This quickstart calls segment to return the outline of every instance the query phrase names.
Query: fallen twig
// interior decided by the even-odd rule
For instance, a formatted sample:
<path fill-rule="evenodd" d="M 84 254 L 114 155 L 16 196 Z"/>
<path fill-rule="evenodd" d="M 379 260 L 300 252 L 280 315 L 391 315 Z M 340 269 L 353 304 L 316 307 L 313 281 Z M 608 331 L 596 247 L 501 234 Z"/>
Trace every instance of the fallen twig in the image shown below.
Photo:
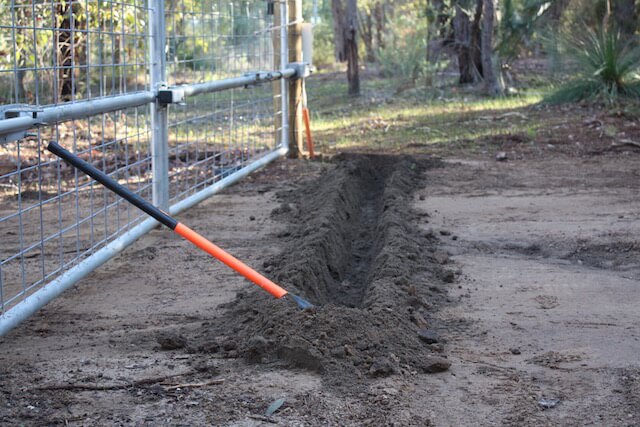
<path fill-rule="evenodd" d="M 164 386 L 165 390 L 170 391 L 168 390 L 173 390 L 185 388 L 195 388 L 202 387 L 210 385 L 214 385 L 223 384 L 225 381 L 225 379 L 216 379 L 198 383 L 187 383 L 177 384 L 169 386 Z"/>
<path fill-rule="evenodd" d="M 615 146 L 619 146 L 626 145 L 633 146 L 639 148 L 640 148 L 640 143 L 627 139 L 622 139 L 621 141 L 620 139 L 620 144 L 615 144 Z"/>
<path fill-rule="evenodd" d="M 37 390 L 93 390 L 97 391 L 118 390 L 141 386 L 160 383 L 171 379 L 195 373 L 195 371 L 191 371 L 173 375 L 147 378 L 127 383 L 115 384 L 105 384 L 101 385 L 97 384 L 79 384 L 75 383 L 61 384 L 55 384 L 47 385 L 35 388 Z"/>
<path fill-rule="evenodd" d="M 601 154 L 608 151 L 619 149 L 626 146 L 632 146 L 630 147 L 640 148 L 640 143 L 631 140 L 623 139 L 625 140 L 620 140 L 620 142 L 619 143 L 615 143 L 603 149 L 599 150 L 592 151 L 591 154 Z"/>
<path fill-rule="evenodd" d="M 512 117 L 516 117 L 522 119 L 527 119 L 527 116 L 525 114 L 518 112 L 508 112 L 503 114 L 495 116 L 482 116 L 478 117 L 478 119 L 483 120 L 493 121 L 497 121 Z"/>
<path fill-rule="evenodd" d="M 247 417 L 253 419 L 267 422 L 276 424 L 279 422 L 278 421 L 270 417 L 265 416 L 261 415 L 253 415 L 251 414 Z"/>

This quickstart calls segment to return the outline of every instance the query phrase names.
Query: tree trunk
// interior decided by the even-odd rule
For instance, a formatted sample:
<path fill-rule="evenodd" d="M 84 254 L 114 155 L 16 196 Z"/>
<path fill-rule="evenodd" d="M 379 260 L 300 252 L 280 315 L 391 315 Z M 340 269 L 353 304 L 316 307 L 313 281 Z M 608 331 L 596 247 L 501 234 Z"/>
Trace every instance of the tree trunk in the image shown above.
<path fill-rule="evenodd" d="M 378 48 L 383 49 L 385 46 L 383 35 L 386 24 L 386 19 L 385 8 L 382 2 L 379 1 L 375 3 L 374 10 L 376 34 L 376 42 Z"/>
<path fill-rule="evenodd" d="M 17 103 L 30 103 L 27 99 L 27 95 L 24 82 L 26 75 L 26 69 L 27 65 L 26 60 L 26 47 L 19 44 L 15 48 L 20 54 L 15 73 L 16 81 L 15 92 L 16 90 L 14 102 Z M 24 30 L 18 27 L 15 31 L 21 40 L 24 40 Z M 21 20 L 16 23 L 21 26 L 27 26 Z"/>
<path fill-rule="evenodd" d="M 468 14 L 458 5 L 456 6 L 455 15 L 453 20 L 455 47 L 458 56 L 459 78 L 459 83 L 463 84 L 476 83 L 482 79 L 482 71 L 483 69 L 480 45 L 481 39 L 481 30 L 480 19 L 482 15 L 482 0 L 478 0 L 475 15 L 472 23 Z"/>
<path fill-rule="evenodd" d="M 466 12 L 457 4 L 453 21 L 455 48 L 457 54 L 459 74 L 459 84 L 466 84 L 473 83 L 476 81 L 475 76 L 476 74 L 472 62 L 470 44 L 471 39 L 470 34 L 470 19 Z"/>
<path fill-rule="evenodd" d="M 483 0 L 476 0 L 476 8 L 473 21 L 471 27 L 471 40 L 470 44 L 472 61 L 475 67 L 477 81 L 481 80 L 484 75 L 483 72 L 483 67 L 481 47 L 481 36 L 482 32 L 481 25 L 481 21 L 483 10 Z"/>
<path fill-rule="evenodd" d="M 485 90 L 488 95 L 495 96 L 499 95 L 501 92 L 500 86 L 494 69 L 492 55 L 493 57 L 493 50 L 492 43 L 495 17 L 494 12 L 495 0 L 483 0 L 483 21 L 481 41 L 483 72 Z"/>
<path fill-rule="evenodd" d="M 342 0 L 331 0 L 331 4 L 333 21 L 334 45 L 334 55 L 337 62 L 342 62 L 346 61 L 345 42 L 345 38 L 344 38 L 346 22 L 345 11 L 345 7 Z"/>
<path fill-rule="evenodd" d="M 427 39 L 426 60 L 430 63 L 436 63 L 441 54 L 442 48 L 445 42 L 442 32 L 443 28 L 446 24 L 448 16 L 444 12 L 445 5 L 443 0 L 428 0 L 426 7 L 427 25 Z M 454 31 L 454 40 L 455 38 L 455 29 Z M 454 27 L 455 25 L 455 21 L 453 21 Z"/>
<path fill-rule="evenodd" d="M 82 10 L 81 2 L 68 2 L 66 3 L 58 3 L 55 8 L 57 28 L 55 34 L 57 66 L 59 67 L 57 72 L 58 90 L 59 101 L 71 101 L 77 91 L 77 82 L 73 79 L 77 70 L 73 68 L 80 64 L 86 63 L 86 58 L 85 45 L 86 41 L 81 31 L 86 28 L 86 19 L 77 19 Z"/>
<path fill-rule="evenodd" d="M 346 24 L 344 30 L 345 52 L 347 60 L 347 75 L 349 90 L 349 95 L 356 96 L 360 95 L 359 69 L 358 58 L 357 35 L 358 22 L 357 5 L 357 0 L 347 0 L 347 9 Z"/>
<path fill-rule="evenodd" d="M 26 62 L 21 58 L 18 64 L 18 68 L 16 71 L 16 86 L 15 103 L 28 103 L 26 96 L 26 92 L 24 82 L 26 76 L 26 72 L 24 69 L 26 66 Z"/>
<path fill-rule="evenodd" d="M 57 64 L 59 68 L 57 77 L 58 83 L 58 90 L 59 100 L 64 101 L 68 101 L 72 100 L 76 91 L 76 82 L 74 82 L 75 65 L 83 62 L 85 57 L 84 46 L 85 41 L 80 30 L 82 30 L 86 24 L 79 23 L 78 19 L 78 15 L 81 11 L 82 7 L 79 2 L 68 2 L 56 4 L 56 18 L 57 26 L 55 35 Z"/>
<path fill-rule="evenodd" d="M 359 15 L 359 28 L 361 35 L 365 47 L 366 57 L 366 61 L 371 63 L 375 62 L 375 55 L 373 41 L 373 18 L 371 12 L 364 13 L 360 12 Z"/>
<path fill-rule="evenodd" d="M 635 34 L 638 24 L 638 16 L 636 12 L 636 7 L 635 0 L 614 0 L 612 5 L 613 7 L 613 12 L 615 23 L 617 28 L 625 38 L 630 38 Z"/>
<path fill-rule="evenodd" d="M 334 51 L 337 62 L 347 62 L 347 76 L 350 95 L 356 96 L 360 94 L 357 38 L 358 32 L 358 17 L 357 0 L 346 0 L 346 5 L 340 0 L 332 0 L 332 12 L 334 20 L 333 26 L 334 30 Z"/>
<path fill-rule="evenodd" d="M 58 3 L 56 7 L 57 21 L 57 28 L 56 37 L 58 65 L 58 93 L 61 101 L 68 101 L 72 99 L 73 89 L 73 34 L 72 32 L 74 16 L 70 3 Z"/>

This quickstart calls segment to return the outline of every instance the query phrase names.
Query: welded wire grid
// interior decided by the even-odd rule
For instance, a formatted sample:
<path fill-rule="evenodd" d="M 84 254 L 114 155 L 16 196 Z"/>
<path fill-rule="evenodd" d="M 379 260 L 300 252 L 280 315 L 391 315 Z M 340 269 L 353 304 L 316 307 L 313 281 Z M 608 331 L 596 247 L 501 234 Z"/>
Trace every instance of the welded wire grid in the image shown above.
<path fill-rule="evenodd" d="M 44 105 L 140 91 L 148 88 L 147 59 L 148 46 L 147 23 L 148 10 L 145 0 L 5 0 L 0 3 L 0 83 L 3 104 L 22 103 Z"/>
<path fill-rule="evenodd" d="M 139 211 L 87 177 L 56 158 L 44 149 L 48 141 L 55 140 L 143 197 L 151 199 L 151 157 L 149 149 L 149 118 L 146 106 L 69 122 L 41 129 L 36 136 L 1 146 L 0 163 L 0 309 L 5 310 L 48 281 L 120 235 L 124 231 L 131 228 L 141 217 Z"/>
<path fill-rule="evenodd" d="M 152 199 L 151 151 L 152 139 L 150 109 L 147 105 L 55 124 L 41 126 L 24 139 L 0 144 L 0 311 L 5 311 L 142 220 L 143 216 L 138 210 L 56 158 L 44 148 L 53 139 L 148 200 Z M 150 90 L 149 11 L 145 0 L 95 0 L 63 1 L 11 0 L 0 3 L 0 105 L 4 109 L 13 104 L 29 104 L 29 109 Z M 279 97 L 278 86 L 266 85 L 191 97 L 185 106 L 170 106 L 169 157 L 171 198 L 176 201 L 237 170 L 275 145 L 274 100 Z M 271 20 L 264 1 L 167 0 L 165 4 L 167 55 L 167 80 L 170 85 L 188 84 L 240 76 L 244 73 L 280 69 L 274 62 Z"/>
<path fill-rule="evenodd" d="M 56 158 L 44 149 L 48 141 L 55 140 L 144 197 L 151 198 L 150 179 L 151 161 L 148 105 L 39 128 L 26 138 L 0 145 L 0 305 L 4 311 L 135 224 L 141 216 L 135 209 Z M 12 0 L 0 3 L 0 95 L 3 108 L 15 109 L 14 104 L 30 104 L 30 109 L 149 90 L 147 25 L 149 12 L 145 0 L 88 0 L 72 1 Z"/>
<path fill-rule="evenodd" d="M 175 200 L 185 197 L 240 169 L 249 162 L 274 147 L 274 91 L 272 85 L 268 84 L 191 97 L 184 106 L 171 106 L 169 111 L 170 179 L 170 199 Z M 197 2 L 186 0 L 166 0 L 166 12 L 168 53 L 167 58 L 167 80 L 171 85 L 239 77 L 246 73 L 279 69 L 279 64 L 274 64 L 272 18 L 267 12 L 267 1 L 230 1 L 208 0 Z"/>

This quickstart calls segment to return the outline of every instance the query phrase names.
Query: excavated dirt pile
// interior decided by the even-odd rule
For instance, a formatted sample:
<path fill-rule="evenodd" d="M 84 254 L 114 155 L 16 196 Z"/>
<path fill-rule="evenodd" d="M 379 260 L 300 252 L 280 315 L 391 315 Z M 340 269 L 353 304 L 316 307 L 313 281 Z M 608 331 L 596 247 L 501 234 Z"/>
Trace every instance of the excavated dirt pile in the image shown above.
<path fill-rule="evenodd" d="M 305 368 L 322 373 L 329 382 L 337 385 L 368 376 L 383 376 L 404 372 L 436 372 L 448 369 L 449 364 L 430 322 L 429 312 L 443 296 L 445 282 L 450 281 L 451 273 L 444 270 L 438 262 L 437 240 L 433 234 L 417 230 L 417 221 L 424 220 L 410 209 L 413 190 L 419 186 L 421 173 L 427 165 L 409 157 L 365 155 L 340 155 L 320 178 L 280 196 L 283 203 L 272 215 L 287 225 L 286 231 L 277 236 L 284 241 L 282 254 L 266 261 L 263 270 L 287 289 L 309 300 L 316 307 L 301 311 L 292 303 L 273 299 L 258 289 L 240 293 L 233 303 L 228 304 L 226 316 L 211 322 L 203 331 L 188 339 L 191 351 L 220 353 L 226 357 L 242 357 L 251 362 L 280 364 L 289 367 Z"/>

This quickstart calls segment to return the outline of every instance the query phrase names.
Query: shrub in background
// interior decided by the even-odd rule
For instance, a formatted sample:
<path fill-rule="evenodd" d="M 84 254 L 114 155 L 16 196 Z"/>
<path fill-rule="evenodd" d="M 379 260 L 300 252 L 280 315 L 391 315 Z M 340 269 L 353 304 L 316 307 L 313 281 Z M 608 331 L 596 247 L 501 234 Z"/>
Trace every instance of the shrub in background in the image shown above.
<path fill-rule="evenodd" d="M 397 13 L 391 25 L 392 31 L 388 31 L 384 39 L 384 47 L 377 49 L 376 54 L 381 73 L 386 77 L 395 78 L 398 87 L 413 86 L 419 81 L 426 80 L 434 66 L 427 61 L 427 20 L 418 14 L 403 14 Z"/>
<path fill-rule="evenodd" d="M 335 63 L 333 37 L 333 31 L 330 20 L 322 20 L 314 25 L 314 48 L 313 57 L 314 65 L 320 69 L 331 68 Z"/>
<path fill-rule="evenodd" d="M 635 39 L 625 39 L 617 30 L 600 28 L 595 30 L 586 30 L 583 36 L 567 37 L 565 57 L 575 64 L 576 76 L 546 98 L 548 102 L 555 103 L 576 102 L 586 100 L 613 103 L 622 99 L 629 99 L 640 100 L 640 48 Z"/>

